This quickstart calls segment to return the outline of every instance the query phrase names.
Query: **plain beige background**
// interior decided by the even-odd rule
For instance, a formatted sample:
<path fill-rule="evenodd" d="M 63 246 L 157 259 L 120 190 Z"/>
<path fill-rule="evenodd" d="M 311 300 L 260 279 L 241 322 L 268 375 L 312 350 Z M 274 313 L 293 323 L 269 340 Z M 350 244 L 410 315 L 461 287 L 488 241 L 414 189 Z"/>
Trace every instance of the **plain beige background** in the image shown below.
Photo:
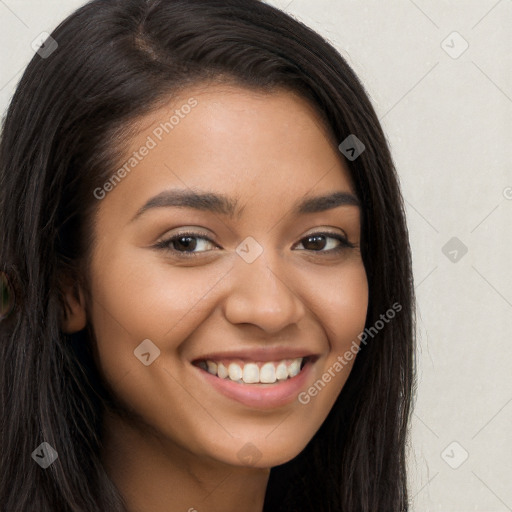
<path fill-rule="evenodd" d="M 406 205 L 413 254 L 418 306 L 418 393 L 413 417 L 409 468 L 413 511 L 470 512 L 512 512 L 512 372 L 512 238 L 510 228 L 512 209 L 512 0 L 391 0 L 269 0 L 328 38 L 346 58 L 364 83 L 387 134 L 401 180 Z M 51 32 L 58 22 L 85 2 L 77 0 L 55 1 L 0 0 L 0 37 L 1 41 L 0 108 L 3 115 L 23 70 L 33 54 L 31 43 L 42 32 Z"/>

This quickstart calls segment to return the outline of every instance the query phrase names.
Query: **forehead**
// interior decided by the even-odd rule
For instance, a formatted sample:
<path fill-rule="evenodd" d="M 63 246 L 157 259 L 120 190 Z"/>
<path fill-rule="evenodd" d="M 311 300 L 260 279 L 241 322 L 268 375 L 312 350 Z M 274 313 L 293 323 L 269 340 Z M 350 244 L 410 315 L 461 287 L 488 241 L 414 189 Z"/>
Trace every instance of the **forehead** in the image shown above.
<path fill-rule="evenodd" d="M 292 92 L 281 89 L 270 92 L 255 91 L 231 85 L 198 85 L 182 91 L 156 110 L 141 118 L 137 124 L 138 134 L 129 141 L 129 149 L 118 163 L 118 169 L 124 167 L 123 179 L 107 197 L 109 201 L 117 200 L 140 207 L 149 197 L 170 189 L 187 189 L 220 193 L 238 200 L 237 205 L 246 204 L 251 197 L 254 206 L 272 203 L 278 206 L 310 193 L 316 195 L 336 190 L 353 191 L 350 175 L 334 139 L 313 106 L 305 99 Z"/>

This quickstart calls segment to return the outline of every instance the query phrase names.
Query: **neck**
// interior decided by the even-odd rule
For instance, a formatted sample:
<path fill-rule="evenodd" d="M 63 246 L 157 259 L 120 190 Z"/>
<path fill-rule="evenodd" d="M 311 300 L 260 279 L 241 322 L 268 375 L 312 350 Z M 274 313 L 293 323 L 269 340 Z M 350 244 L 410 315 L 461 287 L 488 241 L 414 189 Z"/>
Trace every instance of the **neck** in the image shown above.
<path fill-rule="evenodd" d="M 104 423 L 102 460 L 108 474 L 122 495 L 128 507 L 128 512 L 236 512 L 242 510 L 249 512 L 262 512 L 265 493 L 270 472 L 269 468 L 251 468 L 228 465 L 205 455 L 199 455 L 150 433 L 110 413 L 105 413 Z"/>

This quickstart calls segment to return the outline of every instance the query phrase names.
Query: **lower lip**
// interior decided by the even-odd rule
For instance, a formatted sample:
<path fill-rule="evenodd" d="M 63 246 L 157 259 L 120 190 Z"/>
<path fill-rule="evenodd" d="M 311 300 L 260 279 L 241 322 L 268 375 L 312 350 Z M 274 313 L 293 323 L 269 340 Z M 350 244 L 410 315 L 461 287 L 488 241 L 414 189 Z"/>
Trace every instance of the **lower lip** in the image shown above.
<path fill-rule="evenodd" d="M 199 367 L 195 366 L 193 367 L 199 371 L 202 378 L 215 389 L 227 397 L 252 408 L 265 409 L 270 409 L 280 407 L 288 404 L 296 400 L 301 389 L 303 389 L 312 371 L 313 362 L 309 359 L 300 372 L 295 376 L 284 381 L 278 382 L 274 384 L 245 384 L 232 381 L 227 378 L 223 379 L 213 375 Z"/>

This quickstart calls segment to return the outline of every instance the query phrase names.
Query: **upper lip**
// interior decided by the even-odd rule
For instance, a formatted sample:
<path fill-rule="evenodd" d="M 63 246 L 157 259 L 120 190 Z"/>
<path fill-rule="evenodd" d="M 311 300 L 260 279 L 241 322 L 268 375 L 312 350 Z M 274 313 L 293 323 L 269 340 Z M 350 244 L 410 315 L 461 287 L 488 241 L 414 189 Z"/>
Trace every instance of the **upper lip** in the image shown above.
<path fill-rule="evenodd" d="M 263 348 L 228 351 L 214 352 L 207 353 L 193 359 L 193 362 L 197 362 L 203 360 L 208 360 L 237 359 L 262 362 L 289 359 L 295 359 L 301 357 L 305 358 L 317 356 L 318 355 L 305 348 L 287 347 L 261 347 Z"/>

